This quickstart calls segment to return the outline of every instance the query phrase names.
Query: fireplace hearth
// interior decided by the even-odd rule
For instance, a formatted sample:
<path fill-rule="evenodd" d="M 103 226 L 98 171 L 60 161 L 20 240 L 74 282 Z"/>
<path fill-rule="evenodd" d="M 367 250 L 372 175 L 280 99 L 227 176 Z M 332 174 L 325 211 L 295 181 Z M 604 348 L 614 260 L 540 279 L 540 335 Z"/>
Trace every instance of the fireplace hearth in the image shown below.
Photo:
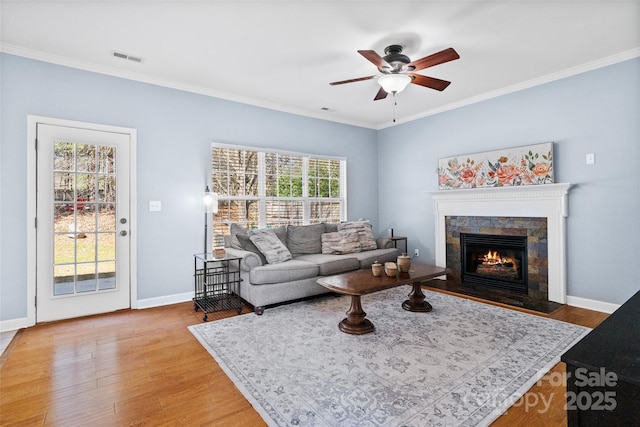
<path fill-rule="evenodd" d="M 528 290 L 528 271 L 527 236 L 519 236 L 484 234 L 460 233 L 461 263 L 461 283 L 467 286 L 496 288 L 503 289 L 518 293 L 527 294 Z"/>

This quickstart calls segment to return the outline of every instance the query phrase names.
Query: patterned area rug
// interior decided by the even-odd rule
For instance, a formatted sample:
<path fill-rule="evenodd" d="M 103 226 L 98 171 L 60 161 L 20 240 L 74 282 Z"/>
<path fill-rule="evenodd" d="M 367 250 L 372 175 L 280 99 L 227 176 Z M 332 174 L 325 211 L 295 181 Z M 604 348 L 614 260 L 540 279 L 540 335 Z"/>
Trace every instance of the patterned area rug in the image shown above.
<path fill-rule="evenodd" d="M 341 333 L 337 327 L 350 303 L 349 297 L 330 297 L 267 309 L 263 315 L 248 314 L 194 326 L 189 328 L 270 426 L 465 426 L 488 425 L 507 409 L 560 360 L 559 356 L 590 329 L 439 293 L 423 291 L 434 308 L 431 313 L 414 313 L 403 310 L 401 305 L 410 290 L 406 286 L 363 296 L 363 308 L 376 328 L 373 333 L 357 336 Z"/>

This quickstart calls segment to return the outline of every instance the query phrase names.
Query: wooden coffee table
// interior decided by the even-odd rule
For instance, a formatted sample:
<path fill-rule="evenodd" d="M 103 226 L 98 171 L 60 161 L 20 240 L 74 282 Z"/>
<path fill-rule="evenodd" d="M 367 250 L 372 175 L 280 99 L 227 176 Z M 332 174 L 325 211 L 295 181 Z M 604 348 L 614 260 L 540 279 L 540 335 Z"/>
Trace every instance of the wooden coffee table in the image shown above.
<path fill-rule="evenodd" d="M 431 280 L 448 272 L 446 268 L 430 265 L 412 264 L 409 273 L 399 273 L 395 276 L 389 277 L 384 274 L 379 277 L 373 276 L 371 269 L 364 269 L 319 279 L 317 283 L 334 292 L 351 296 L 351 304 L 346 317 L 339 324 L 339 329 L 343 332 L 350 334 L 364 334 L 374 331 L 373 323 L 365 318 L 366 314 L 363 310 L 361 302 L 361 296 L 402 285 L 412 285 L 413 289 L 408 299 L 402 303 L 402 308 L 409 311 L 418 312 L 428 312 L 432 310 L 432 306 L 426 301 L 421 287 L 421 283 Z"/>

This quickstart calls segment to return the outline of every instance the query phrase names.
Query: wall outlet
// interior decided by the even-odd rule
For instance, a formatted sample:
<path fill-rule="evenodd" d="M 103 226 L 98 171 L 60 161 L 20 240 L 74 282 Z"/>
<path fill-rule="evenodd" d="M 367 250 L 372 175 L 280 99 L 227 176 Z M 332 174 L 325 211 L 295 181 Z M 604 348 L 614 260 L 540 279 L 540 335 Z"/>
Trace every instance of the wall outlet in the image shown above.
<path fill-rule="evenodd" d="M 149 201 L 149 211 L 152 212 L 157 212 L 161 211 L 161 202 L 159 201 Z"/>
<path fill-rule="evenodd" d="M 414 255 L 415 257 L 419 257 L 419 249 L 415 248 L 417 249 L 414 249 Z"/>

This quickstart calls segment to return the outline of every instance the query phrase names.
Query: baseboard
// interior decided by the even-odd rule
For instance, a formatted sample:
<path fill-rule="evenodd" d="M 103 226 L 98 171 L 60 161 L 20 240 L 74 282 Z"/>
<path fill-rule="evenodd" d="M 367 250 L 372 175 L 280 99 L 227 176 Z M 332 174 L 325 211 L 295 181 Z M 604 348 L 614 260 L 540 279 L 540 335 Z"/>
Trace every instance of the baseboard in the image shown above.
<path fill-rule="evenodd" d="M 12 319 L 0 321 L 0 332 L 12 331 L 33 326 L 34 324 L 29 318 L 26 317 L 22 318 Z"/>
<path fill-rule="evenodd" d="M 194 292 L 185 292 L 187 293 L 169 295 L 165 296 L 158 297 L 139 300 L 137 302 L 137 307 L 135 308 L 142 309 L 149 308 L 173 304 L 185 302 L 190 301 L 194 298 Z"/>
<path fill-rule="evenodd" d="M 187 293 L 176 294 L 139 300 L 138 299 L 136 308 L 141 309 L 149 308 L 191 301 L 194 296 L 194 292 L 185 292 Z M 612 313 L 620 307 L 621 305 L 578 297 L 571 296 L 567 296 L 567 304 L 571 306 L 608 313 Z M 16 330 L 34 325 L 26 317 L 24 318 L 13 319 L 0 321 L 0 332 Z"/>
<path fill-rule="evenodd" d="M 137 302 L 137 306 L 131 308 L 138 309 L 142 309 L 155 307 L 191 301 L 194 297 L 194 292 L 187 292 L 185 293 L 139 300 Z M 30 321 L 27 317 L 23 318 L 11 319 L 8 320 L 0 321 L 0 332 L 11 331 L 34 326 L 34 323 Z"/>
<path fill-rule="evenodd" d="M 621 305 L 594 300 L 578 297 L 568 295 L 566 298 L 567 304 L 568 305 L 586 309 L 598 311 L 610 314 L 617 310 Z"/>

